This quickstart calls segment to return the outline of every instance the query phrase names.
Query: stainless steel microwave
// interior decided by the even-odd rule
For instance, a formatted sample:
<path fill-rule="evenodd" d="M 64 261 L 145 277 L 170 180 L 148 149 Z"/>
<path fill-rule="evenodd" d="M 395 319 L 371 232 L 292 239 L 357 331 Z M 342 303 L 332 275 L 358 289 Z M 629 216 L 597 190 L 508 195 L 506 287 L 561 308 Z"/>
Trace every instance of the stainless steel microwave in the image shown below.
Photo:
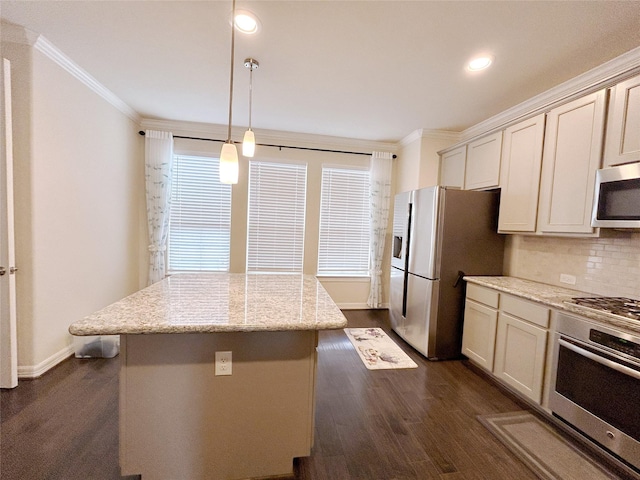
<path fill-rule="evenodd" d="M 596 182 L 591 226 L 595 227 L 614 228 L 631 228 L 640 229 L 640 163 L 633 163 L 597 170 L 596 175 Z"/>

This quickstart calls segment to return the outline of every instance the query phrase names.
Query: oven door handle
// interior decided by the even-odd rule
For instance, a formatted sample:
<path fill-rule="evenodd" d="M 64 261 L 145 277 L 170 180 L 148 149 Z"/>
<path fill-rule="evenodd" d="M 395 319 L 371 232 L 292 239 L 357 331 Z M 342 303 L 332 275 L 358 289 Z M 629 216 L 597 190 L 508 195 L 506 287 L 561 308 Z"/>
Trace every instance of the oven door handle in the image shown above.
<path fill-rule="evenodd" d="M 590 359 L 607 367 L 634 378 L 640 381 L 640 372 L 626 366 L 602 357 L 563 339 L 559 337 L 558 343 L 562 346 L 578 354 Z"/>

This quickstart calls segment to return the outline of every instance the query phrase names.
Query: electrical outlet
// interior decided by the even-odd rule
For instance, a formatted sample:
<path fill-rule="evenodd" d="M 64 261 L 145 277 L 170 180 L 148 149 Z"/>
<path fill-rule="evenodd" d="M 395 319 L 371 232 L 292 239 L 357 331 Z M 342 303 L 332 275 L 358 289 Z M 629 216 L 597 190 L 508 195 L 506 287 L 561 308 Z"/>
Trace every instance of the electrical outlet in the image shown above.
<path fill-rule="evenodd" d="M 576 277 L 573 275 L 565 274 L 561 274 L 560 277 L 560 282 L 563 283 L 571 285 L 575 285 L 576 283 Z"/>
<path fill-rule="evenodd" d="M 215 353 L 215 375 L 217 376 L 232 375 L 232 351 L 220 351 Z"/>

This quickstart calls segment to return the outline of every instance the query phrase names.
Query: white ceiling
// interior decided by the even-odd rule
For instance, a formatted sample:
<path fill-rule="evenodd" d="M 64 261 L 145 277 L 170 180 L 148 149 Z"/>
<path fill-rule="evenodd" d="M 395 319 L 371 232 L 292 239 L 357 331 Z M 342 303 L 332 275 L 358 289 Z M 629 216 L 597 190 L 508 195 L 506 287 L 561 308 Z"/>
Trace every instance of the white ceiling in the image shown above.
<path fill-rule="evenodd" d="M 247 126 L 249 73 L 242 61 L 251 55 L 261 63 L 254 75 L 253 128 L 395 142 L 417 129 L 461 131 L 640 45 L 640 1 L 296 1 L 259 1 L 237 0 L 237 8 L 252 10 L 262 21 L 262 30 L 255 36 L 236 35 L 234 125 Z M 145 118 L 226 124 L 228 105 L 231 1 L 0 1 L 0 17 L 39 33 Z M 478 52 L 491 52 L 497 60 L 490 70 L 472 75 L 464 70 L 465 61 Z"/>

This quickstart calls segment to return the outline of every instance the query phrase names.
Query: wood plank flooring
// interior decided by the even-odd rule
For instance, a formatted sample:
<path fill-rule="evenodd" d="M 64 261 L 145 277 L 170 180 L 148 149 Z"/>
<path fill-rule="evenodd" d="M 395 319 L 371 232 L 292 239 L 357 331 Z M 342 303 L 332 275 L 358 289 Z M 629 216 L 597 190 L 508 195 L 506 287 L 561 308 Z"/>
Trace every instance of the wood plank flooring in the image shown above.
<path fill-rule="evenodd" d="M 410 348 L 388 328 L 388 311 L 345 311 L 350 327 L 382 327 L 418 364 L 418 369 L 370 371 L 365 368 L 342 330 L 321 332 L 318 353 L 315 444 L 311 457 L 295 459 L 293 480 L 403 480 L 407 479 L 470 480 L 536 480 L 536 476 L 485 429 L 476 419 L 476 415 L 520 410 L 524 407 L 459 361 L 429 362 Z M 0 479 L 5 480 L 91 480 L 134 479 L 140 477 L 120 477 L 118 463 L 118 378 L 119 360 L 113 359 L 69 359 L 37 380 L 21 381 L 17 389 L 1 391 Z"/>

